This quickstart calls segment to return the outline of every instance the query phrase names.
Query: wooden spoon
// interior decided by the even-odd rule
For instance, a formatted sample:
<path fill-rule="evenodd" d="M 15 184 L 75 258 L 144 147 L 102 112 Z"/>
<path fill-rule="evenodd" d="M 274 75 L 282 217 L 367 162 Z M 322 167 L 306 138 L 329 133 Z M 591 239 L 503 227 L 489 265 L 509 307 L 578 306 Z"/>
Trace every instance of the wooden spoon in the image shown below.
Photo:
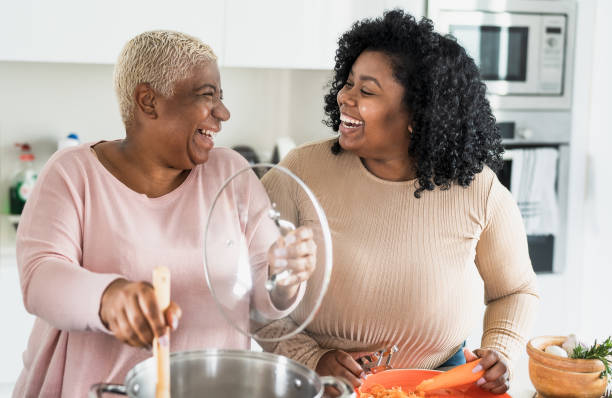
<path fill-rule="evenodd" d="M 155 337 L 153 341 L 153 353 L 157 366 L 156 398 L 170 398 L 170 370 L 169 347 L 169 338 L 170 332 L 168 326 L 166 332 L 161 344 L 159 338 Z M 156 267 L 153 271 L 153 285 L 158 305 L 162 312 L 166 310 L 170 303 L 170 272 L 168 268 L 164 267 Z"/>
<path fill-rule="evenodd" d="M 450 388 L 476 382 L 478 380 L 483 376 L 485 372 L 484 370 L 474 373 L 472 370 L 480 363 L 481 359 L 476 360 L 456 367 L 446 372 L 441 373 L 429 379 L 424 380 L 416 387 L 416 391 L 422 393 L 442 389 Z"/>

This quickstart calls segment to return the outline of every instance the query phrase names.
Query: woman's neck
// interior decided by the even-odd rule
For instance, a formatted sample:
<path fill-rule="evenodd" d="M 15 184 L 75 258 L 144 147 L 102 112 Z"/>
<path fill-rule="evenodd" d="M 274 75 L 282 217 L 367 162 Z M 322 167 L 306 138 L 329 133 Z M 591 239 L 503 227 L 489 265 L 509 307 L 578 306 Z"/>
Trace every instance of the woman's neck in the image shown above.
<path fill-rule="evenodd" d="M 391 181 L 408 181 L 416 178 L 416 169 L 414 162 L 411 158 L 383 159 L 365 158 L 360 158 L 367 170 L 380 179 Z"/>
<path fill-rule="evenodd" d="M 164 165 L 146 145 L 140 145 L 137 141 L 127 138 L 123 140 L 107 142 L 95 145 L 94 149 L 104 167 L 119 180 L 135 192 L 141 193 L 153 198 L 165 195 L 181 185 L 189 174 L 189 170 L 180 170 Z"/>

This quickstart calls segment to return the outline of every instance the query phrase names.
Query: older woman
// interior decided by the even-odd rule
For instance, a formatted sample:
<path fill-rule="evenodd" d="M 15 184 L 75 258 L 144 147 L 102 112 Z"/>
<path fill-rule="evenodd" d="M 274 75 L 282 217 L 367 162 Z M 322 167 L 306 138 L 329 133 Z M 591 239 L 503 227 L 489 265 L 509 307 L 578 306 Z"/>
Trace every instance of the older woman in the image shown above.
<path fill-rule="evenodd" d="M 484 283 L 485 318 L 481 346 L 473 354 L 467 351 L 468 361 L 481 356 L 485 375 L 477 383 L 484 389 L 498 394 L 507 390 L 510 361 L 523 349 L 524 339 L 533 320 L 538 299 L 521 216 L 509 192 L 500 184 L 493 170 L 501 164 L 501 141 L 475 63 L 454 39 L 436 34 L 429 19 L 417 23 L 413 17 L 395 9 L 378 19 L 358 22 L 340 38 L 336 58 L 335 73 L 325 105 L 329 126 L 340 133 L 338 138 L 305 145 L 289 154 L 281 163 L 307 182 L 319 199 L 331 226 L 334 249 L 334 271 L 324 303 L 305 333 L 267 348 L 302 362 L 323 375 L 344 376 L 358 386 L 362 368 L 355 360 L 366 353 L 397 345 L 400 351 L 392 357 L 395 368 L 432 368 L 466 362 L 461 348 L 481 316 Z M 296 224 L 309 225 L 314 215 L 296 189 L 282 185 L 273 170 L 264 177 L 264 186 L 283 214 L 292 214 Z M 299 318 L 306 314 L 301 308 L 293 314 Z M 300 307 L 311 302 L 307 294 Z"/>
<path fill-rule="evenodd" d="M 215 194 L 225 179 L 248 164 L 241 156 L 228 149 L 213 149 L 214 137 L 231 115 L 223 103 L 221 83 L 215 55 L 209 47 L 197 39 L 177 32 L 155 31 L 141 34 L 127 43 L 115 67 L 115 86 L 126 131 L 126 139 L 84 145 L 59 152 L 48 162 L 24 211 L 18 231 L 17 253 L 25 306 L 37 318 L 24 358 L 24 368 L 14 392 L 15 397 L 83 397 L 91 384 L 102 381 L 121 382 L 130 368 L 152 354 L 147 350 L 154 336 L 164 337 L 167 324 L 175 329 L 170 350 L 213 348 L 249 348 L 250 339 L 229 326 L 216 307 L 205 283 L 203 257 L 204 225 Z M 301 282 L 309 277 L 314 267 L 315 246 L 309 228 L 301 228 L 276 251 L 278 232 L 272 220 L 266 216 L 267 196 L 259 180 L 252 174 L 248 182 L 223 196 L 219 207 L 226 212 L 223 225 L 213 225 L 217 237 L 229 233 L 243 235 L 247 243 L 256 283 L 252 297 L 242 308 L 247 323 L 250 305 L 275 317 L 286 316 L 298 302 Z M 153 267 L 165 265 L 171 270 L 173 304 L 164 315 L 158 307 L 150 281 Z M 263 284 L 269 273 L 275 273 L 288 264 L 293 267 L 293 276 L 269 294 Z M 181 312 L 181 326 L 176 329 Z"/>

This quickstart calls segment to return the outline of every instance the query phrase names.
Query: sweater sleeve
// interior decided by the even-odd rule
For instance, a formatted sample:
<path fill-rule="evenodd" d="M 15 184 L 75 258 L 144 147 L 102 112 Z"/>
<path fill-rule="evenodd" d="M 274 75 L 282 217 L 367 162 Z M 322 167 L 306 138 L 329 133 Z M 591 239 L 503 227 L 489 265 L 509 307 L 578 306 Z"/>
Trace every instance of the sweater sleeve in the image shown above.
<path fill-rule="evenodd" d="M 299 194 L 299 186 L 285 174 L 273 169 L 266 174 L 262 180 L 270 198 L 281 214 L 281 217 L 299 226 L 300 216 L 300 206 L 305 205 Z M 270 342 L 258 341 L 264 350 L 288 357 L 303 364 L 314 371 L 320 358 L 331 349 L 322 348 L 307 332 L 303 331 L 287 339 L 277 342 Z M 259 336 L 267 338 L 277 337 L 288 333 L 296 329 L 297 325 L 289 316 L 267 326 L 258 332 Z M 298 168 L 299 162 L 299 155 L 298 151 L 291 151 L 283 160 L 280 165 L 288 169 L 301 178 L 301 174 Z"/>
<path fill-rule="evenodd" d="M 27 311 L 45 320 L 54 327 L 62 330 L 99 331 L 109 333 L 99 318 L 100 299 L 107 286 L 122 275 L 94 273 L 88 270 L 82 263 L 82 226 L 85 206 L 83 198 L 85 175 L 75 171 L 80 169 L 78 164 L 70 168 L 63 167 L 57 156 L 50 160 L 40 176 L 30 197 L 29 197 L 20 220 L 17 237 L 17 259 L 24 304 Z"/>
<path fill-rule="evenodd" d="M 535 318 L 539 299 L 536 286 L 536 279 L 529 256 L 526 235 L 519 210 L 511 194 L 498 180 L 494 177 L 490 190 L 486 208 L 485 225 L 476 248 L 476 263 L 484 282 L 486 307 L 481 347 L 496 350 L 508 359 L 511 363 L 524 348 L 525 342 Z"/>
<path fill-rule="evenodd" d="M 270 352 L 287 357 L 300 363 L 313 370 L 315 370 L 320 358 L 326 353 L 333 350 L 333 348 L 324 348 L 319 345 L 316 340 L 309 335 L 305 330 L 291 337 L 277 342 L 264 341 L 258 340 L 257 341 L 265 351 Z M 299 327 L 290 317 L 286 317 L 268 325 L 257 332 L 257 336 L 269 339 L 287 334 Z"/>

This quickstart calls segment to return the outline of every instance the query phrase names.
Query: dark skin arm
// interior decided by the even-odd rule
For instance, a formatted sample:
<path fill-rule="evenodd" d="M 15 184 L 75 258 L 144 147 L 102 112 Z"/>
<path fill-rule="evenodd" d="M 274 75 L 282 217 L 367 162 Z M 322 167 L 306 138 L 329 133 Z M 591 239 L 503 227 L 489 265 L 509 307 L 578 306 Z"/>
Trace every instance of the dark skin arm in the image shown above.
<path fill-rule="evenodd" d="M 360 379 L 365 376 L 361 367 L 349 354 L 341 350 L 335 350 L 328 352 L 321 357 L 316 368 L 316 373 L 322 376 L 337 376 L 345 378 L 348 382 L 352 384 L 354 388 L 361 386 L 362 382 Z M 332 397 L 336 397 L 340 395 L 339 391 L 333 388 L 326 388 L 326 394 Z"/>

